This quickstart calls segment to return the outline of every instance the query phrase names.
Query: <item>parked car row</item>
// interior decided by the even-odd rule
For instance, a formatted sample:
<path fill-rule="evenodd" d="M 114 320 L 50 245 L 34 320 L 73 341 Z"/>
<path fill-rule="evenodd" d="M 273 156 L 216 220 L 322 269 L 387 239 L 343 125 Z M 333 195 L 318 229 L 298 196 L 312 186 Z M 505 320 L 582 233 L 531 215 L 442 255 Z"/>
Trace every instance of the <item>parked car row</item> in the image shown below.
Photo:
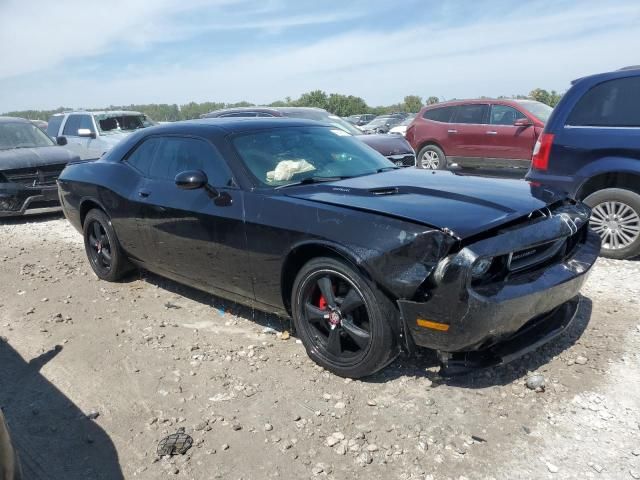
<path fill-rule="evenodd" d="M 393 113 L 395 114 L 382 115 L 378 116 L 368 123 L 359 128 L 366 134 L 383 134 L 388 133 L 394 127 L 405 121 L 410 114 L 404 113 Z"/>
<path fill-rule="evenodd" d="M 352 124 L 357 126 L 361 126 L 365 125 L 377 117 L 375 114 L 361 114 L 359 115 L 352 115 L 344 119 Z"/>
<path fill-rule="evenodd" d="M 559 335 L 571 324 L 578 307 L 577 295 L 601 249 L 615 259 L 637 254 L 640 234 L 638 191 L 640 69 L 588 77 L 577 81 L 554 111 L 533 101 L 481 100 L 452 102 L 423 108 L 407 127 L 407 140 L 402 135 L 368 134 L 322 109 L 249 107 L 214 111 L 197 120 L 145 128 L 144 119 L 130 112 L 73 112 L 53 117 L 47 126 L 60 144 L 72 144 L 68 138 L 94 140 L 114 134 L 123 136 L 97 160 L 70 163 L 58 177 L 58 193 L 66 218 L 82 233 L 89 263 L 99 278 L 115 282 L 135 265 L 241 303 L 292 317 L 296 331 L 312 360 L 342 377 L 363 377 L 384 368 L 401 350 L 411 351 L 416 345 L 436 350 L 446 372 L 506 362 Z M 48 164 L 59 165 L 73 158 L 31 122 L 4 119 L 0 132 L 11 153 L 40 149 L 51 156 L 64 151 L 68 157 Z M 468 175 L 465 170 L 485 166 L 529 168 L 529 182 Z M 23 183 L 21 211 L 32 193 L 43 188 L 39 176 Z M 1 174 L 13 185 L 17 178 L 14 166 Z M 416 164 L 413 147 L 419 152 L 419 168 L 399 168 Z M 454 163 L 463 170 L 442 171 Z M 44 166 L 31 165 L 42 175 Z"/>
<path fill-rule="evenodd" d="M 466 173 L 491 168 L 493 176 L 517 170 L 529 180 L 562 190 L 593 207 L 592 226 L 603 238 L 603 255 L 615 258 L 629 258 L 640 254 L 640 126 L 639 113 L 640 69 L 636 67 L 578 79 L 555 109 L 531 100 L 495 100 L 485 99 L 448 102 L 424 107 L 412 120 L 409 114 L 397 113 L 378 117 L 360 129 L 322 109 L 249 107 L 214 111 L 204 117 L 274 117 L 305 118 L 329 124 L 374 148 L 397 166 L 414 166 L 434 170 L 453 168 Z M 69 160 L 98 158 L 132 132 L 153 124 L 140 112 L 80 112 L 56 113 L 49 120 L 46 131 L 60 146 L 65 146 L 74 153 L 54 148 L 50 139 L 31 123 L 7 118 L 0 121 L 0 174 L 0 215 L 7 216 L 57 206 L 54 180 Z M 351 121 L 364 122 L 369 117 L 361 115 Z M 378 132 L 399 132 L 398 136 Z"/>

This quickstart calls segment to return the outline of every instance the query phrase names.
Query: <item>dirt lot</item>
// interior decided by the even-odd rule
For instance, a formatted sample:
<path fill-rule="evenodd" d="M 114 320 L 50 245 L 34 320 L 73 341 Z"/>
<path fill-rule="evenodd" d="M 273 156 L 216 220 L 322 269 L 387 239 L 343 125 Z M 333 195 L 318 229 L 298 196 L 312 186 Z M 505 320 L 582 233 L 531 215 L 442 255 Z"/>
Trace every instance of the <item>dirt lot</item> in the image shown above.
<path fill-rule="evenodd" d="M 377 376 L 363 381 L 350 381 L 333 376 L 311 363 L 297 339 L 281 333 L 289 326 L 277 318 L 227 302 L 143 272 L 118 285 L 97 281 L 86 261 L 80 235 L 58 215 L 0 222 L 0 399 L 31 478 L 63 479 L 176 478 L 203 479 L 326 478 L 415 479 L 640 478 L 640 262 L 599 260 L 585 289 L 579 317 L 569 332 L 542 349 L 513 364 L 444 383 L 438 380 L 433 356 L 426 351 L 417 358 L 401 358 Z M 195 444 L 185 455 L 159 460 L 155 450 L 160 439 L 183 426 Z M 525 384 L 532 373 L 543 375 L 545 386 L 534 392 Z"/>

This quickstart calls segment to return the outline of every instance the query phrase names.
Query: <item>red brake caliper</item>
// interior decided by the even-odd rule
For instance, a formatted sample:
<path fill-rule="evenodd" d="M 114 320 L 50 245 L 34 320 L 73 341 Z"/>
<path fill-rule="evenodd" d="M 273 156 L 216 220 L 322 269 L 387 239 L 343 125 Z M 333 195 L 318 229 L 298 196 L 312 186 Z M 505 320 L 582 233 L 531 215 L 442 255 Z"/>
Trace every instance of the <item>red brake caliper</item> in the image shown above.
<path fill-rule="evenodd" d="M 318 303 L 318 307 L 323 310 L 326 309 L 327 305 L 327 303 L 323 295 L 320 295 Z"/>

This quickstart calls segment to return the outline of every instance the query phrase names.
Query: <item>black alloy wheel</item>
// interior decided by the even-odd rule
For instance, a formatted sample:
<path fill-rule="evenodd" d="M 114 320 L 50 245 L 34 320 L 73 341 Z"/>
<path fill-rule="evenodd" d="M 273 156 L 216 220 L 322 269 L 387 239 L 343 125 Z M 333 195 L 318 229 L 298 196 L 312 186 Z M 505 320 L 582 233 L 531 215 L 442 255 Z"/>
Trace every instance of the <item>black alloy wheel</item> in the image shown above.
<path fill-rule="evenodd" d="M 121 251 L 117 237 L 109 219 L 105 213 L 97 209 L 93 209 L 87 213 L 83 226 L 85 250 L 91 266 L 95 274 L 101 279 L 108 281 L 117 281 L 130 269 L 131 265 Z"/>
<path fill-rule="evenodd" d="M 397 317 L 397 312 L 391 303 L 347 264 L 332 258 L 319 258 L 311 261 L 304 266 L 299 273 L 294 286 L 293 300 L 294 304 L 294 320 L 297 331 L 311 358 L 322 366 L 341 376 L 357 378 L 371 374 L 383 367 L 396 356 L 396 342 L 390 325 Z"/>
<path fill-rule="evenodd" d="M 89 255 L 91 263 L 98 269 L 107 272 L 111 269 L 112 256 L 111 253 L 111 246 L 105 229 L 98 220 L 92 220 L 88 226 L 88 239 L 90 246 Z"/>

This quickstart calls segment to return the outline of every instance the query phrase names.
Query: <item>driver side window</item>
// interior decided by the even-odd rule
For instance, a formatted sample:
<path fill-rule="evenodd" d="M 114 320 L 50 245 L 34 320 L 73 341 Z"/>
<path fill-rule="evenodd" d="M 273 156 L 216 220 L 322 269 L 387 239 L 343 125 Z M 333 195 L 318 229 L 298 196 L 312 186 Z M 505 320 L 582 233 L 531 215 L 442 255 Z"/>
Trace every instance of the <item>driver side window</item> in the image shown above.
<path fill-rule="evenodd" d="M 526 118 L 526 116 L 517 110 L 511 107 L 504 105 L 492 105 L 491 112 L 490 124 L 495 125 L 504 125 L 513 126 L 515 121 L 522 118 Z"/>
<path fill-rule="evenodd" d="M 70 115 L 68 118 L 63 131 L 63 135 L 68 136 L 78 136 L 78 129 L 88 129 L 95 134 L 95 129 L 92 121 L 91 116 L 82 114 L 83 115 Z"/>
<path fill-rule="evenodd" d="M 130 164 L 146 177 L 173 182 L 177 174 L 189 170 L 200 170 L 204 172 L 213 186 L 228 186 L 232 184 L 231 175 L 220 153 L 206 141 L 194 138 L 173 137 L 150 137 L 141 144 L 127 157 L 126 162 Z"/>

